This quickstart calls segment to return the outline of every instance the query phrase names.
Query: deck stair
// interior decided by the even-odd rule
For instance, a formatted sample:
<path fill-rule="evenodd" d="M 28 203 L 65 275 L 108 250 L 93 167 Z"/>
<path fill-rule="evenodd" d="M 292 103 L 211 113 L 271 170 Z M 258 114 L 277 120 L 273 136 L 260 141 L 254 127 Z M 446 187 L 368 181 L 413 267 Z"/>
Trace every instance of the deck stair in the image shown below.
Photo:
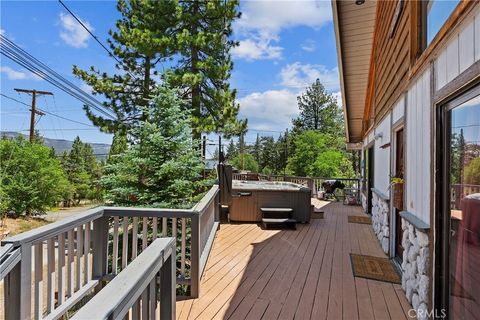
<path fill-rule="evenodd" d="M 297 221 L 292 218 L 293 214 L 293 208 L 260 208 L 262 215 L 262 223 L 264 228 L 267 229 L 270 227 L 275 228 L 287 228 L 296 229 L 296 225 Z"/>

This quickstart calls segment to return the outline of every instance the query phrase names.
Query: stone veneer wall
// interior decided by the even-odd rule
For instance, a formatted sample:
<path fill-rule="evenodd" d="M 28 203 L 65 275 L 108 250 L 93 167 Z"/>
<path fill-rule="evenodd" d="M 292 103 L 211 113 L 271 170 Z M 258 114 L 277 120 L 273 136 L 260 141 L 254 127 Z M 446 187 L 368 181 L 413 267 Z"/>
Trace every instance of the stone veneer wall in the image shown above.
<path fill-rule="evenodd" d="M 386 200 L 382 197 L 378 195 L 375 191 L 372 191 L 372 223 L 373 229 L 379 241 L 384 252 L 388 254 L 389 248 L 389 237 L 390 233 L 389 220 L 389 212 L 390 212 L 388 200 Z"/>
<path fill-rule="evenodd" d="M 365 193 L 361 192 L 361 203 L 362 207 L 366 213 L 367 207 L 367 197 L 363 194 Z"/>
<path fill-rule="evenodd" d="M 406 220 L 402 218 L 402 245 L 404 249 L 402 266 L 402 287 L 405 291 L 407 299 L 415 310 L 423 310 L 417 313 L 420 320 L 420 315 L 425 315 L 428 308 L 429 276 L 428 278 L 429 252 L 429 241 L 428 234 L 416 228 Z"/>

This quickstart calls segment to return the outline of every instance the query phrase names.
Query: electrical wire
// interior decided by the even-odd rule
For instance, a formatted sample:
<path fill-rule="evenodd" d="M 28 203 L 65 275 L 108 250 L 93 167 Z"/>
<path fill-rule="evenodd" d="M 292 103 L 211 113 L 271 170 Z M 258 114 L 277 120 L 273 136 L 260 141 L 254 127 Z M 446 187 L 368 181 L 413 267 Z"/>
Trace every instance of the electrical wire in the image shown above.
<path fill-rule="evenodd" d="M 43 112 L 46 114 L 68 121 L 79 124 L 91 127 L 95 127 L 95 126 L 90 124 L 67 118 L 51 112 L 38 108 L 36 108 L 38 111 Z M 31 106 L 26 103 L 25 103 L 14 98 L 8 96 L 2 93 L 0 93 L 0 95 L 6 98 L 14 101 L 23 105 L 31 108 Z"/>
<path fill-rule="evenodd" d="M 111 57 L 120 65 L 123 67 L 124 71 L 126 71 L 130 76 L 138 81 L 139 79 L 133 75 L 132 75 L 128 69 L 121 60 L 120 60 L 110 51 L 86 25 L 71 11 L 62 0 L 58 0 L 58 1 L 67 11 L 90 35 L 108 54 Z"/>
<path fill-rule="evenodd" d="M 68 94 L 76 98 L 92 108 L 113 120 L 115 117 L 109 108 L 108 108 L 102 103 L 71 82 L 37 59 L 3 35 L 0 35 L 1 42 L 0 43 L 0 50 L 3 55 L 27 69 Z"/>

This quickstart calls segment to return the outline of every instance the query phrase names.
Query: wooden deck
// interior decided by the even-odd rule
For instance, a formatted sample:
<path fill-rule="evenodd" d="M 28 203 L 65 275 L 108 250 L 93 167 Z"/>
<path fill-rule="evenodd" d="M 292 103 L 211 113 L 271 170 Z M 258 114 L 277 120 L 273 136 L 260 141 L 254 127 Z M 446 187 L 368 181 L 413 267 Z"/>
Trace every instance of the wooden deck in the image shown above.
<path fill-rule="evenodd" d="M 362 214 L 360 207 L 345 206 L 340 203 L 330 203 L 314 200 L 317 207 L 322 207 L 325 211 L 325 219 L 313 219 L 309 225 L 298 225 L 297 230 L 263 230 L 255 224 L 223 224 L 217 233 L 200 287 L 200 298 L 177 302 L 177 319 L 406 319 L 410 306 L 402 290 L 400 285 L 353 277 L 349 253 L 355 253 L 385 257 L 373 233 L 371 225 L 353 224 L 347 222 L 347 215 L 355 215 Z"/>

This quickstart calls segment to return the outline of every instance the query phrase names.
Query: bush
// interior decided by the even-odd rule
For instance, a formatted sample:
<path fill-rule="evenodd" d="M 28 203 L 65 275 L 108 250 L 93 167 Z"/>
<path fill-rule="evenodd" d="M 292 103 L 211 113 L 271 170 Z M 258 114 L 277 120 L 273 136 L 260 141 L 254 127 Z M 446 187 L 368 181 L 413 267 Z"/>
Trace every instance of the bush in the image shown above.
<path fill-rule="evenodd" d="M 18 215 L 23 214 L 29 215 L 43 213 L 49 208 L 65 198 L 70 196 L 72 189 L 66 177 L 60 162 L 52 156 L 50 148 L 38 143 L 31 143 L 20 138 L 16 140 L 8 140 L 4 139 L 0 141 L 0 159 L 2 164 L 0 174 L 0 186 L 1 202 L 0 209 L 3 214 L 14 213 Z"/>

